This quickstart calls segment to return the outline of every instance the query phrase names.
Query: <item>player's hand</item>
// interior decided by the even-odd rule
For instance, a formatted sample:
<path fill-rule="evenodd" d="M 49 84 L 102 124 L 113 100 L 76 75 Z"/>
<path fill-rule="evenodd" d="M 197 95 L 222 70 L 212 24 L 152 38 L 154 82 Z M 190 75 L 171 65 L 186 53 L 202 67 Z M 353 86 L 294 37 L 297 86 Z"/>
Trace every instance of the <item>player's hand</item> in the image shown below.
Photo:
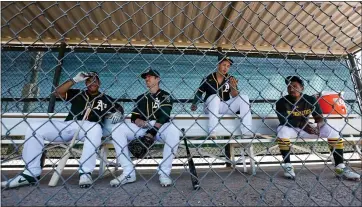
<path fill-rule="evenodd" d="M 191 111 L 196 111 L 198 107 L 197 108 L 197 104 L 192 104 L 191 107 Z"/>
<path fill-rule="evenodd" d="M 325 122 L 324 121 L 322 122 L 318 122 L 317 124 L 317 128 L 320 130 L 324 125 L 325 127 Z"/>
<path fill-rule="evenodd" d="M 111 123 L 114 124 L 118 123 L 122 121 L 123 115 L 121 112 L 116 112 L 112 114 L 110 118 L 112 121 Z"/>
<path fill-rule="evenodd" d="M 230 84 L 233 89 L 237 89 L 238 81 L 236 78 L 232 77 L 230 77 Z"/>
<path fill-rule="evenodd" d="M 89 75 L 85 72 L 79 72 L 74 78 L 73 76 L 73 81 L 76 83 L 83 81 L 84 81 L 89 78 Z"/>
<path fill-rule="evenodd" d="M 319 135 L 319 129 L 315 127 L 310 124 L 308 124 L 302 129 L 305 131 L 309 134 L 312 134 Z"/>
<path fill-rule="evenodd" d="M 145 128 L 147 126 L 147 122 L 143 120 L 138 118 L 138 119 L 135 120 L 135 124 L 139 127 L 141 128 Z"/>

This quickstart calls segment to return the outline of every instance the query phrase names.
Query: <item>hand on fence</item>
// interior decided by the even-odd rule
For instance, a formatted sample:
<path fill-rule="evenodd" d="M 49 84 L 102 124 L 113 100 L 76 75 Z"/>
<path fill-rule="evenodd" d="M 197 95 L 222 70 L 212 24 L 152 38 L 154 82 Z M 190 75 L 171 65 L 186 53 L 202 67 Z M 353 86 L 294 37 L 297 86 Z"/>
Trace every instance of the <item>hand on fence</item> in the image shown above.
<path fill-rule="evenodd" d="M 191 107 L 191 111 L 196 111 L 198 107 L 197 106 L 196 104 L 192 104 Z"/>
<path fill-rule="evenodd" d="M 73 79 L 74 82 L 76 83 L 84 81 L 90 77 L 86 72 L 79 72 Z"/>

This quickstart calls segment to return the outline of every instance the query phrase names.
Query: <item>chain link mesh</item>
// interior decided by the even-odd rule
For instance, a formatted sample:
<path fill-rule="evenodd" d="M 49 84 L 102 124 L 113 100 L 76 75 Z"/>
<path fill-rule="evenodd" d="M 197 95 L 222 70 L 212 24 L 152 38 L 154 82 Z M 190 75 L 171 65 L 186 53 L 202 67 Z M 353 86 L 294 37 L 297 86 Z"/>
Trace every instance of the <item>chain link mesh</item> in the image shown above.
<path fill-rule="evenodd" d="M 318 101 L 325 99 L 320 96 L 322 92 L 333 92 L 344 96 L 333 103 L 335 108 L 342 98 L 347 110 L 332 127 L 337 128 L 344 141 L 344 160 L 350 173 L 361 174 L 361 119 L 362 99 L 361 48 L 362 2 L 1 2 L 1 8 L 1 112 L 2 138 L 1 155 L 2 181 L 6 182 L 21 173 L 26 165 L 23 152 L 26 130 L 30 127 L 36 133 L 41 131 L 34 125 L 37 117 L 52 117 L 62 120 L 71 109 L 71 102 L 50 95 L 62 84 L 82 71 L 87 72 L 94 71 L 98 72 L 101 84 L 101 91 L 117 100 L 124 107 L 124 116 L 130 116 L 139 95 L 148 91 L 141 74 L 151 67 L 161 73 L 160 88 L 170 93 L 174 100 L 171 116 L 187 115 L 192 127 L 200 125 L 204 111 L 201 102 L 196 112 L 189 109 L 202 79 L 218 69 L 219 58 L 227 54 L 234 62 L 229 71 L 238 81 L 239 93 L 249 96 L 254 134 L 266 129 L 270 134 L 259 135 L 253 134 L 251 140 L 234 135 L 234 130 L 223 137 L 226 142 L 196 142 L 210 139 L 208 130 L 200 132 L 201 136 L 187 137 L 192 156 L 198 172 L 201 189 L 192 191 L 190 180 L 190 167 L 187 161 L 187 154 L 182 140 L 173 160 L 171 176 L 173 183 L 169 188 L 160 188 L 156 170 L 164 155 L 164 144 L 155 145 L 144 159 L 131 158 L 136 167 L 137 182 L 115 188 L 109 187 L 109 182 L 123 172 L 123 166 L 118 163 L 114 145 L 110 147 L 106 158 L 102 157 L 100 145 L 93 153 L 97 156 L 95 171 L 101 172 L 101 161 L 106 161 L 108 170 L 117 170 L 109 174 L 97 176 L 93 173 L 93 183 L 90 188 L 80 189 L 78 185 L 78 170 L 83 149 L 83 143 L 76 143 L 57 187 L 46 186 L 68 144 L 45 144 L 46 152 L 40 182 L 33 186 L 16 190 L 3 187 L 1 199 L 4 205 L 179 205 L 336 205 L 361 206 L 361 183 L 337 178 L 333 162 L 337 147 L 331 152 L 331 142 L 319 139 L 309 142 L 298 135 L 292 142 L 290 158 L 295 168 L 295 180 L 288 180 L 283 177 L 285 166 L 283 162 L 284 155 L 278 147 L 277 130 L 278 123 L 276 101 L 287 94 L 286 77 L 292 75 L 300 76 L 305 83 L 304 94 L 319 96 Z M 251 170 L 255 161 L 256 173 L 243 171 L 243 161 Z M 230 129 L 220 121 L 226 116 L 220 115 L 218 129 Z M 339 114 L 324 113 L 324 117 L 331 120 Z M 57 126 L 49 118 L 44 123 L 48 127 Z M 78 83 L 72 88 L 86 89 L 84 83 Z M 102 144 L 110 143 L 111 137 L 103 137 Z M 58 129 L 54 133 L 60 134 L 64 129 Z M 232 161 L 231 154 L 236 155 Z"/>

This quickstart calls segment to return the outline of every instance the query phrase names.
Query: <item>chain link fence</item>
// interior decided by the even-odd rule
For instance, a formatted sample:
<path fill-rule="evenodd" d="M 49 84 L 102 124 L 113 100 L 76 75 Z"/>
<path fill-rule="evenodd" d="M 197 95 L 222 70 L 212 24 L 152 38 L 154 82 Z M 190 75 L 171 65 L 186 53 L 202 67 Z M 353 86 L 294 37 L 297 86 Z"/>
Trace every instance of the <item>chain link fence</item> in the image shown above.
<path fill-rule="evenodd" d="M 357 56 L 361 48 L 362 2 L 1 2 L 1 9 L 1 108 L 2 142 L 1 149 L 2 187 L 2 201 L 4 205 L 236 205 L 361 205 L 361 182 L 334 177 L 355 178 L 361 174 L 361 127 L 362 87 L 361 60 Z M 83 108 L 86 103 L 72 102 L 67 97 L 59 98 L 52 93 L 80 72 L 98 72 L 100 81 L 100 91 L 114 98 L 113 102 L 121 105 L 124 110 L 123 121 L 129 125 L 138 102 L 137 97 L 149 91 L 141 75 L 150 68 L 160 72 L 160 88 L 168 92 L 174 101 L 171 113 L 172 123 L 179 131 L 186 126 L 186 136 L 180 136 L 180 142 L 173 161 L 171 174 L 166 173 L 172 184 L 167 189 L 157 185 L 160 169 L 164 159 L 167 144 L 155 144 L 144 159 L 138 159 L 131 154 L 131 160 L 136 168 L 137 182 L 112 188 L 109 182 L 126 171 L 120 154 L 117 160 L 116 145 L 110 145 L 107 156 L 102 158 L 102 151 L 111 141 L 110 137 L 103 137 L 97 146 L 91 140 L 89 145 L 97 159 L 93 180 L 88 188 L 79 188 L 78 168 L 84 167 L 82 153 L 94 131 L 87 128 L 84 142 L 75 145 L 56 188 L 47 186 L 75 131 L 73 130 L 69 140 L 57 144 L 45 143 L 46 153 L 37 146 L 28 144 L 28 152 L 22 150 L 30 136 L 49 141 L 49 131 L 60 137 L 76 121 L 66 122 L 62 121 L 77 103 Z M 228 73 L 238 80 L 237 86 L 239 93 L 248 96 L 253 127 L 247 136 L 230 132 L 228 115 L 218 115 L 218 130 L 228 130 L 214 141 L 208 128 L 208 119 L 213 113 L 206 114 L 201 102 L 195 111 L 191 110 L 192 103 L 203 79 L 210 74 L 221 70 L 221 58 L 228 56 L 233 62 Z M 277 142 L 282 138 L 277 128 L 281 117 L 275 103 L 288 94 L 285 79 L 289 76 L 299 76 L 304 83 L 303 94 L 315 96 L 320 104 L 325 100 L 324 91 L 339 96 L 326 106 L 333 109 L 323 115 L 331 128 L 335 129 L 344 142 L 341 149 L 338 137 L 320 137 L 307 140 L 299 133 L 289 141 Z M 34 186 L 14 190 L 11 185 L 19 186 L 24 167 L 35 178 L 39 170 L 28 169 L 27 157 L 35 153 L 42 166 L 40 181 L 33 182 Z M 200 190 L 193 190 L 190 181 L 192 172 L 183 139 L 187 139 L 198 174 Z M 224 73 L 214 89 L 217 93 L 225 88 Z M 34 127 L 40 119 L 49 130 L 39 136 L 40 128 Z M 84 82 L 73 84 L 72 89 L 87 90 Z M 294 179 L 285 179 L 293 168 L 287 164 L 292 163 L 295 169 Z M 333 163 L 346 164 L 339 175 Z M 103 161 L 107 162 L 108 174 L 102 174 Z M 235 118 L 240 117 L 241 110 L 228 113 Z M 56 121 L 67 123 L 65 128 L 57 127 Z M 284 118 L 290 118 L 290 113 L 301 112 L 293 108 Z M 346 112 L 336 111 L 341 106 L 346 106 Z M 192 135 L 191 129 L 198 126 L 199 130 Z M 318 113 L 314 102 L 311 112 Z M 299 130 L 304 127 L 291 127 L 286 122 L 290 129 Z M 244 162 L 252 173 L 244 171 Z M 236 128 L 246 123 L 238 121 Z M 34 128 L 33 132 L 26 131 L 29 127 Z M 297 102 L 290 105 L 301 107 Z M 288 145 L 287 155 L 283 150 Z"/>

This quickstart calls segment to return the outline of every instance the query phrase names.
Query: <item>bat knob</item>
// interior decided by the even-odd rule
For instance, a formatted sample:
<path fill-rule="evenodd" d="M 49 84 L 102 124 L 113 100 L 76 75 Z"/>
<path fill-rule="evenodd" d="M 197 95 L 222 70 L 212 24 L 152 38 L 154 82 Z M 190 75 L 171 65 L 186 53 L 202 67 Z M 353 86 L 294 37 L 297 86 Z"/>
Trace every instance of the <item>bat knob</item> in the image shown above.
<path fill-rule="evenodd" d="M 200 189 L 200 185 L 196 184 L 195 186 L 194 184 L 194 190 L 199 190 Z"/>

